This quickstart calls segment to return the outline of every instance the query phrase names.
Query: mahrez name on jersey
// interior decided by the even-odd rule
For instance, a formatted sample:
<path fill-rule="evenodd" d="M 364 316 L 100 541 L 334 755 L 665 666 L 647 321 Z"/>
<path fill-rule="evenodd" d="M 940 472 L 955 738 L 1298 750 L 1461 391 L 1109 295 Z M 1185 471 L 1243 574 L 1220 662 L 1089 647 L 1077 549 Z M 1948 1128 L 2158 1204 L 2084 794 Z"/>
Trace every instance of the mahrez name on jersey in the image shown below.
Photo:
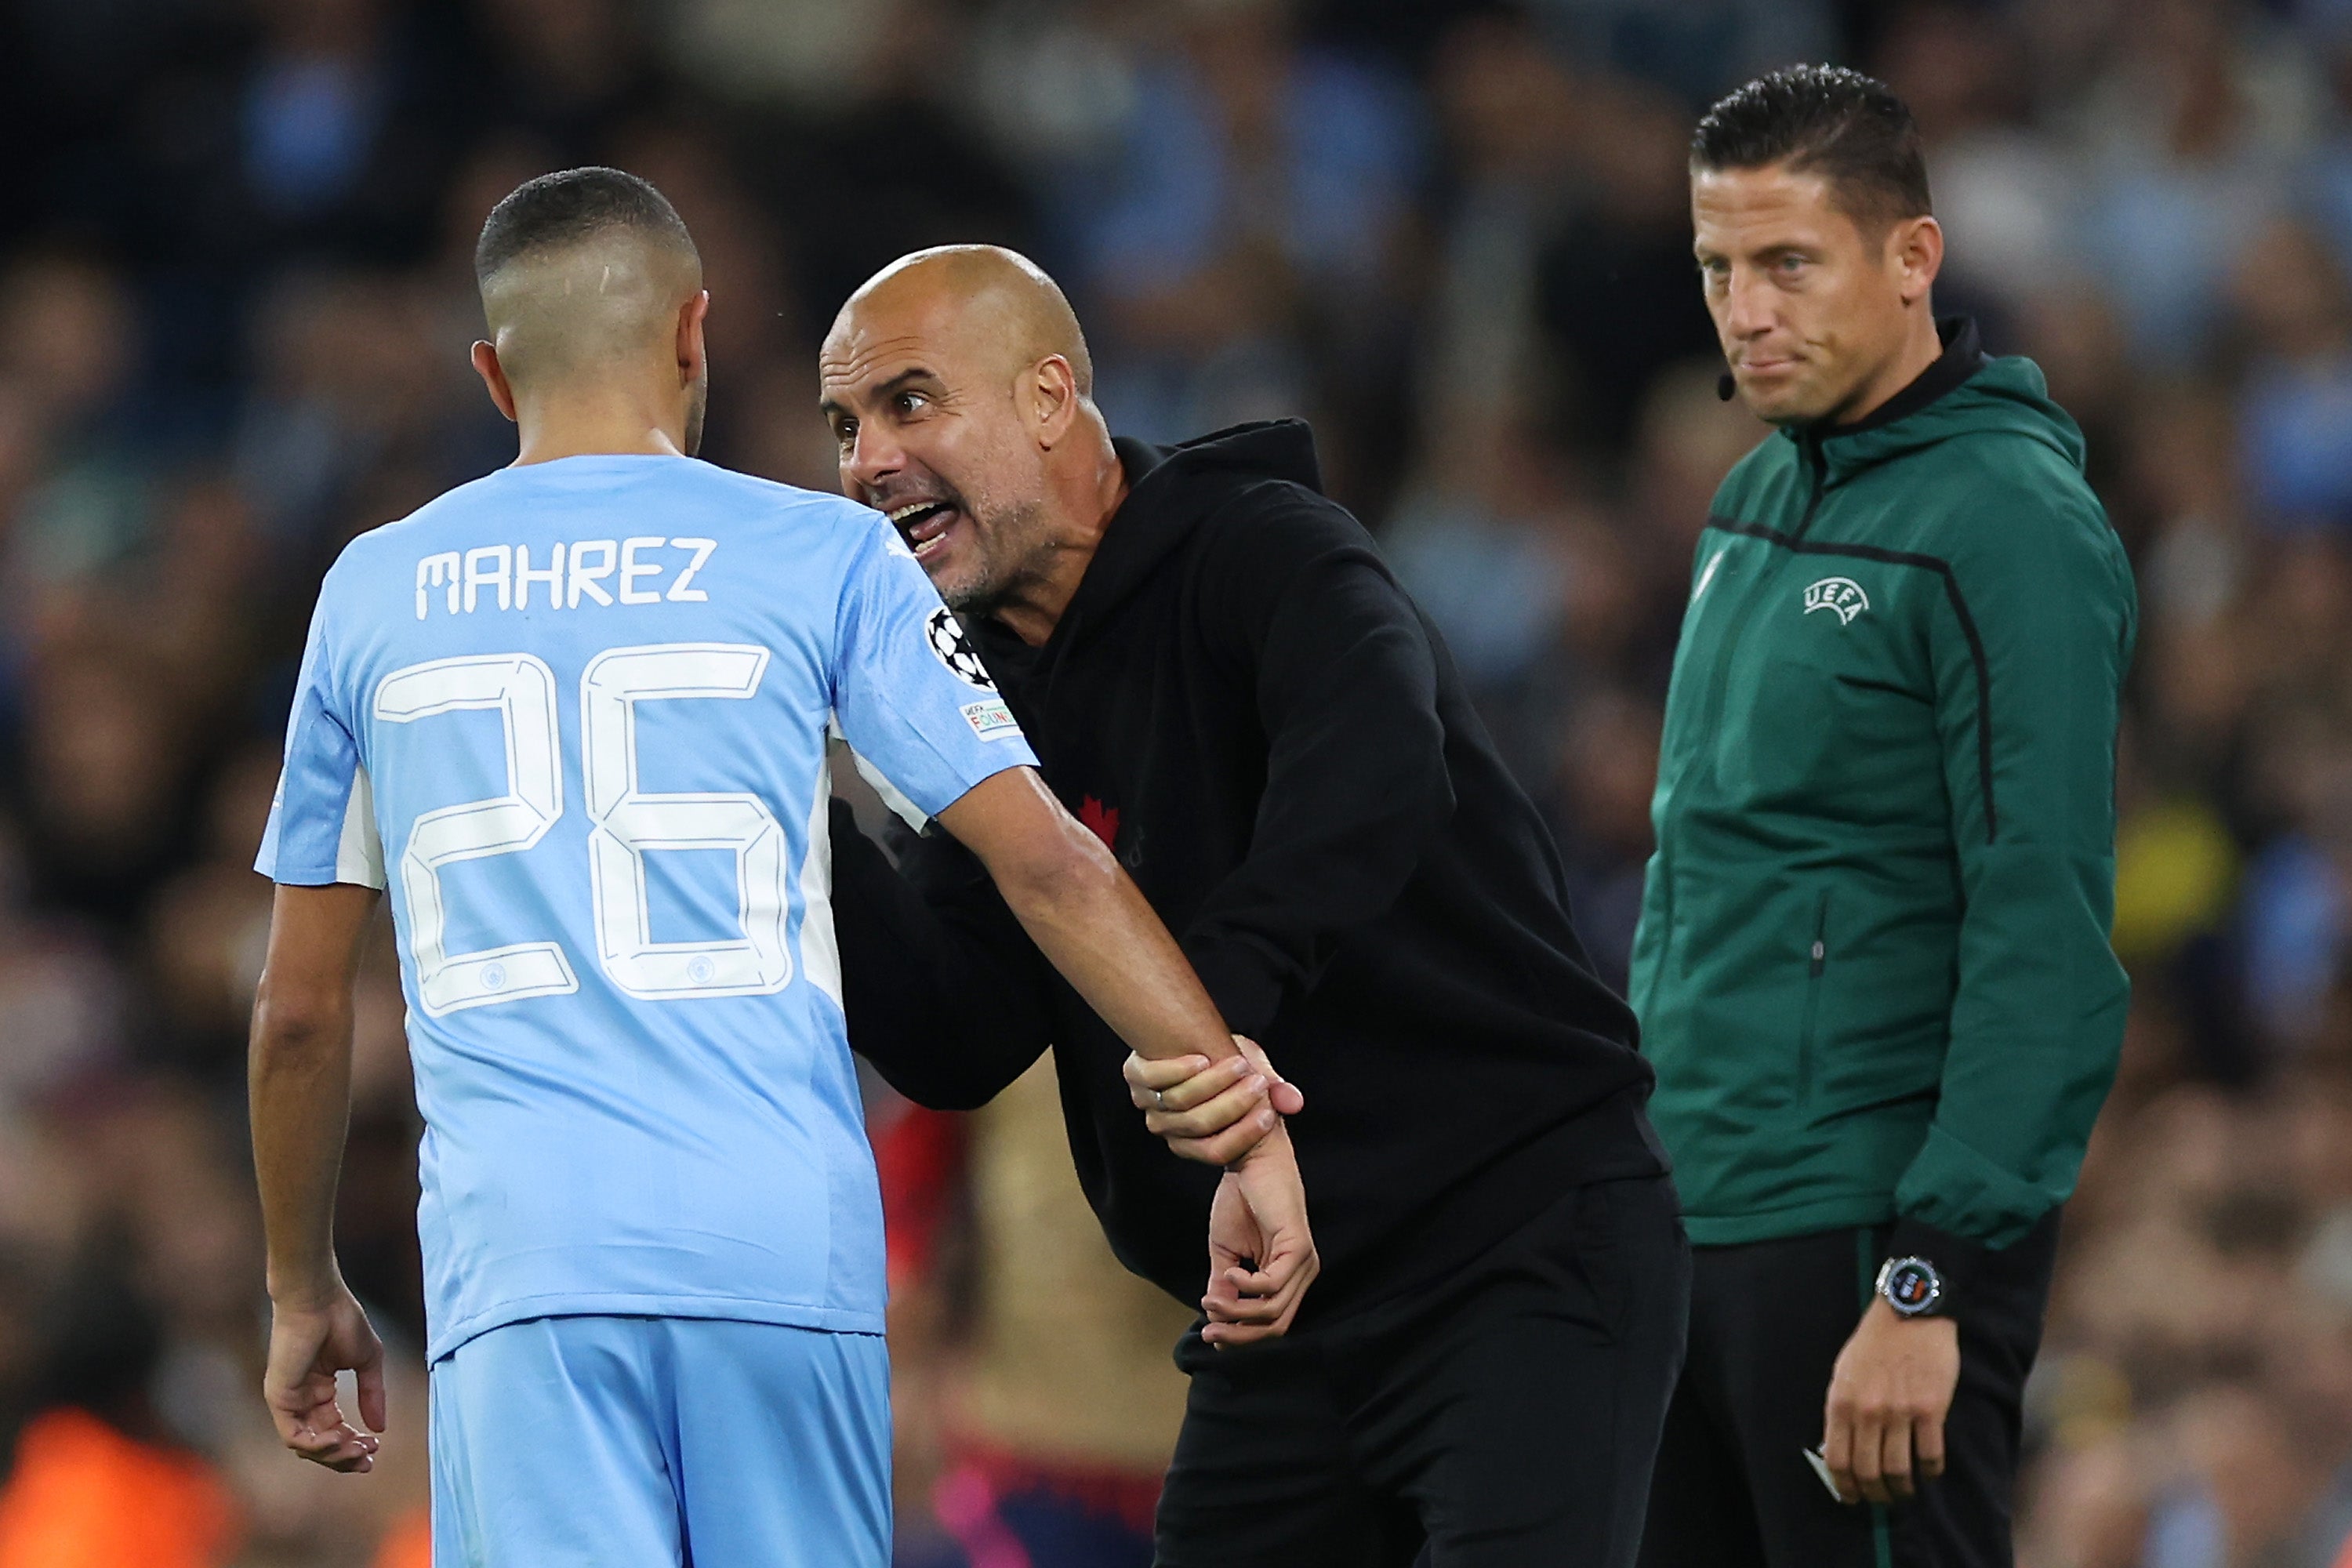
<path fill-rule="evenodd" d="M 692 584 L 719 546 L 715 539 L 693 537 L 635 536 L 624 540 L 600 539 L 551 544 L 546 567 L 535 570 L 530 544 L 496 544 L 422 556 L 415 566 L 415 617 L 425 620 L 438 598 L 448 615 L 469 614 L 490 603 L 499 611 L 530 609 L 532 584 L 544 584 L 548 609 L 579 609 L 583 598 L 601 606 L 708 601 L 708 592 Z M 656 552 L 667 551 L 687 552 L 685 561 Z M 665 592 L 658 584 L 665 576 L 671 578 Z"/>

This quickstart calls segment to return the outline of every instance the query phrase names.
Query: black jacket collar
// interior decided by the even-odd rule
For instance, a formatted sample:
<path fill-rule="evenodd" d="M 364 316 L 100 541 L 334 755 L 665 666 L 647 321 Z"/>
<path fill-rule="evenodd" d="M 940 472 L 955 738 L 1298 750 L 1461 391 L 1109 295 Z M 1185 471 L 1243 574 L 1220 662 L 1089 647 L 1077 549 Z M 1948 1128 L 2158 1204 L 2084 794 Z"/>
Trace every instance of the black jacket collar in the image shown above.
<path fill-rule="evenodd" d="M 1976 324 L 1972 318 L 1956 316 L 1938 320 L 1937 331 L 1944 348 L 1940 356 L 1903 389 L 1860 420 L 1839 426 L 1816 425 L 1808 431 L 1818 439 L 1834 439 L 1885 426 L 1921 410 L 1959 387 L 1989 362 Z"/>
<path fill-rule="evenodd" d="M 1165 448 L 1123 437 L 1112 442 L 1129 479 L 1129 493 L 1113 518 L 1045 648 L 1070 647 L 1137 590 L 1163 559 L 1233 491 L 1257 481 L 1290 482 L 1320 492 L 1320 473 L 1310 427 L 1301 420 L 1286 419 L 1242 424 Z"/>

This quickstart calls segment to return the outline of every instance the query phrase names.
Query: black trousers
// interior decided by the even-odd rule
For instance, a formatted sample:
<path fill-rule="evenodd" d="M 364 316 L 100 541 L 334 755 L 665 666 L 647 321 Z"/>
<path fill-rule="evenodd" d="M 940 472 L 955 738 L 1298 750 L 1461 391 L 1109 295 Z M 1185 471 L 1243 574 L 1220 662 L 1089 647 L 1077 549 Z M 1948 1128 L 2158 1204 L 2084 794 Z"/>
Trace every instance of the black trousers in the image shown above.
<path fill-rule="evenodd" d="M 1641 1568 L 2012 1568 L 2011 1502 L 2020 1454 L 2022 1387 L 2038 1349 L 2057 1245 L 2055 1211 L 2023 1239 L 1986 1259 L 1953 1308 L 1961 1354 L 1961 1374 L 1946 1427 L 1947 1471 L 1911 1501 L 1891 1507 L 1840 1504 L 1831 1495 L 1801 1453 L 1822 1443 L 1825 1399 L 1835 1360 L 1867 1306 L 1888 1233 L 1885 1228 L 1847 1229 L 1741 1246 L 1695 1248 L 1688 1358 L 1666 1422 L 1653 1491 Z"/>
<path fill-rule="evenodd" d="M 1690 1264 L 1671 1180 L 1656 1175 L 1576 1187 L 1513 1238 L 1439 1286 L 1263 1345 L 1218 1351 L 1188 1333 L 1176 1355 L 1192 1380 L 1189 1405 L 1158 1514 L 1156 1563 L 1172 1568 L 1633 1568 L 1654 1455 L 1682 1355 Z"/>

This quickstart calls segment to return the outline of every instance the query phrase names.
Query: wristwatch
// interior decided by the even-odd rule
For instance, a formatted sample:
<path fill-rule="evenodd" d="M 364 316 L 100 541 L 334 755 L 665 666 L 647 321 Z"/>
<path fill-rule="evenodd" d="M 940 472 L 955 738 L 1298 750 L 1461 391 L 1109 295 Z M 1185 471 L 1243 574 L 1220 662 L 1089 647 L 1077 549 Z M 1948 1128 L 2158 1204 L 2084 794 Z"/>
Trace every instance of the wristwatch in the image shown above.
<path fill-rule="evenodd" d="M 1925 1258 L 1906 1256 L 1884 1261 L 1876 1278 L 1874 1289 L 1900 1317 L 1908 1319 L 1937 1314 L 1944 1300 L 1944 1284 L 1936 1268 Z"/>

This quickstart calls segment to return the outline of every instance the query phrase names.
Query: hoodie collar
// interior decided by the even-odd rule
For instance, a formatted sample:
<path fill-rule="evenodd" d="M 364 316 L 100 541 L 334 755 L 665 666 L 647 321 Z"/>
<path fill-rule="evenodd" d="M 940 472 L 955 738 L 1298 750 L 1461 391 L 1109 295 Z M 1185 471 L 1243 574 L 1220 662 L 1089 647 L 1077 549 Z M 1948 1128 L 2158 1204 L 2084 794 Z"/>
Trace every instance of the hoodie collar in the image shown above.
<path fill-rule="evenodd" d="M 1113 446 L 1129 479 L 1129 493 L 1111 520 L 1046 647 L 1068 647 L 1102 621 L 1145 582 L 1160 562 L 1198 525 L 1237 490 L 1258 482 L 1281 480 L 1320 491 L 1319 468 L 1310 429 L 1302 420 L 1284 419 L 1239 425 L 1164 448 L 1128 437 L 1114 437 Z"/>
<path fill-rule="evenodd" d="M 1112 446 L 1122 465 L 1130 491 L 1165 461 L 1172 448 L 1162 447 L 1129 437 L 1113 437 Z"/>
<path fill-rule="evenodd" d="M 1988 363 L 1974 320 L 1956 315 L 1939 320 L 1937 324 L 1943 351 L 1937 359 L 1917 375 L 1915 380 L 1861 419 L 1845 425 L 1810 426 L 1808 432 L 1820 440 L 1838 439 L 1882 428 L 1925 409 L 1963 384 Z"/>

